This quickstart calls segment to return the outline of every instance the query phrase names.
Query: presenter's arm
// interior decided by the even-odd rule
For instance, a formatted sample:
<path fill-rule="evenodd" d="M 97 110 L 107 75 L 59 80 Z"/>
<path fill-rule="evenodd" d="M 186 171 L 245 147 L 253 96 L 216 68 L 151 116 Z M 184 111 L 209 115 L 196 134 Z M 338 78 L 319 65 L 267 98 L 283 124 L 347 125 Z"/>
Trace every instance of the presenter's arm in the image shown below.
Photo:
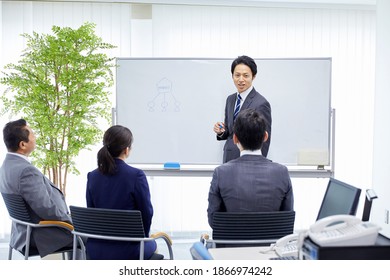
<path fill-rule="evenodd" d="M 225 124 L 222 122 L 218 122 L 214 124 L 214 128 L 213 129 L 217 136 L 217 140 L 225 140 L 221 138 L 225 137 L 224 136 L 225 132 Z M 226 140 L 226 137 L 225 138 Z"/>
<path fill-rule="evenodd" d="M 271 133 L 272 121 L 271 108 L 270 103 L 267 101 L 261 106 L 260 107 L 258 110 L 264 117 L 267 127 L 267 131 L 270 137 Z"/>
<path fill-rule="evenodd" d="M 219 140 L 225 140 L 227 139 L 229 135 L 228 124 L 227 114 L 228 114 L 227 110 L 228 106 L 227 107 L 229 96 L 226 101 L 225 110 L 225 118 L 224 122 L 219 122 L 215 123 L 214 127 L 214 131 L 216 134 L 216 139 Z"/>

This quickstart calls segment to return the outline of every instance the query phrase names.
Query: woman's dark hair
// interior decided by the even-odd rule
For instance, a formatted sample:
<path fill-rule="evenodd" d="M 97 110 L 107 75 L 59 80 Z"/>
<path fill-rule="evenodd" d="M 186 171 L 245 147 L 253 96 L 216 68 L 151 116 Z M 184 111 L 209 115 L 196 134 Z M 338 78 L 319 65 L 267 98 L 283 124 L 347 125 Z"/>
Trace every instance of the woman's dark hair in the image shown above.
<path fill-rule="evenodd" d="M 23 119 L 18 119 L 20 120 L 12 121 L 6 124 L 3 130 L 3 139 L 8 151 L 11 152 L 16 152 L 19 148 L 20 141 L 29 142 L 29 133 L 30 133 L 26 126 L 27 126 L 27 122 Z"/>
<path fill-rule="evenodd" d="M 235 68 L 235 67 L 240 64 L 243 64 L 249 67 L 251 70 L 253 76 L 256 76 L 257 72 L 257 66 L 254 60 L 250 57 L 244 55 L 236 58 L 232 63 L 231 68 L 231 72 L 233 76 Z"/>
<path fill-rule="evenodd" d="M 244 149 L 253 151 L 261 148 L 265 136 L 266 126 L 264 119 L 260 113 L 253 109 L 243 109 L 238 115 L 234 123 L 233 131 L 240 143 Z"/>
<path fill-rule="evenodd" d="M 133 136 L 131 131 L 127 128 L 123 126 L 119 125 L 114 125 L 107 130 L 104 134 L 103 141 L 103 147 L 99 151 L 97 155 L 98 167 L 99 171 L 104 174 L 108 174 L 113 175 L 116 171 L 116 165 L 114 159 L 120 155 L 128 146 L 130 149 L 133 141 Z"/>

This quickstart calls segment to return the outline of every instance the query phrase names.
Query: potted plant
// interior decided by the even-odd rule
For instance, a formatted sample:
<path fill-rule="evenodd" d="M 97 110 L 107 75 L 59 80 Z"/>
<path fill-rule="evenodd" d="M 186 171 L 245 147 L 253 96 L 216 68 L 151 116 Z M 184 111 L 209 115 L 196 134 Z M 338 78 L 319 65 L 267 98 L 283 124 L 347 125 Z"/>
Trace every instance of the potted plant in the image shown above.
<path fill-rule="evenodd" d="M 81 150 L 87 149 L 101 139 L 102 133 L 98 126 L 103 122 L 109 123 L 111 108 L 109 96 L 110 92 L 109 88 L 113 85 L 112 67 L 114 58 L 109 57 L 101 51 L 115 48 L 112 44 L 104 43 L 94 32 L 95 24 L 87 22 L 77 29 L 65 27 L 52 26 L 52 34 L 21 34 L 27 41 L 27 47 L 23 52 L 17 64 L 12 63 L 5 66 L 0 82 L 5 85 L 6 89 L 1 97 L 3 104 L 3 114 L 7 112 L 17 114 L 26 119 L 37 135 L 37 146 L 33 156 L 34 163 L 65 194 L 68 173 L 79 174 L 75 164 L 74 160 Z"/>

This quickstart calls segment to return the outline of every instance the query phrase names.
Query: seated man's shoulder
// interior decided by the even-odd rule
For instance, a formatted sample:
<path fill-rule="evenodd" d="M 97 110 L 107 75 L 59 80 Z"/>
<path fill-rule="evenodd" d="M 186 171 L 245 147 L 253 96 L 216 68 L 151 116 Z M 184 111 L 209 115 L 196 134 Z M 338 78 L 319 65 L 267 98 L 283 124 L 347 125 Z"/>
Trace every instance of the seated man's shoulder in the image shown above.
<path fill-rule="evenodd" d="M 279 162 L 274 162 L 270 160 L 264 164 L 267 166 L 268 166 L 269 169 L 271 169 L 282 172 L 287 172 L 288 174 L 288 169 L 286 165 L 278 163 Z"/>

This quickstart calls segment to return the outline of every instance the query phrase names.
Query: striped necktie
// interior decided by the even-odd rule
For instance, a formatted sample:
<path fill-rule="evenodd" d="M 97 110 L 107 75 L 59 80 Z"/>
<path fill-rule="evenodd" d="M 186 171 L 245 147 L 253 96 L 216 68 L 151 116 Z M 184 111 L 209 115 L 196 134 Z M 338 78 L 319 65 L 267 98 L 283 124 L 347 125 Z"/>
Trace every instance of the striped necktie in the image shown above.
<path fill-rule="evenodd" d="M 240 94 L 236 95 L 238 96 L 234 112 L 233 119 L 234 121 L 237 116 L 240 110 L 242 97 L 241 96 Z"/>

